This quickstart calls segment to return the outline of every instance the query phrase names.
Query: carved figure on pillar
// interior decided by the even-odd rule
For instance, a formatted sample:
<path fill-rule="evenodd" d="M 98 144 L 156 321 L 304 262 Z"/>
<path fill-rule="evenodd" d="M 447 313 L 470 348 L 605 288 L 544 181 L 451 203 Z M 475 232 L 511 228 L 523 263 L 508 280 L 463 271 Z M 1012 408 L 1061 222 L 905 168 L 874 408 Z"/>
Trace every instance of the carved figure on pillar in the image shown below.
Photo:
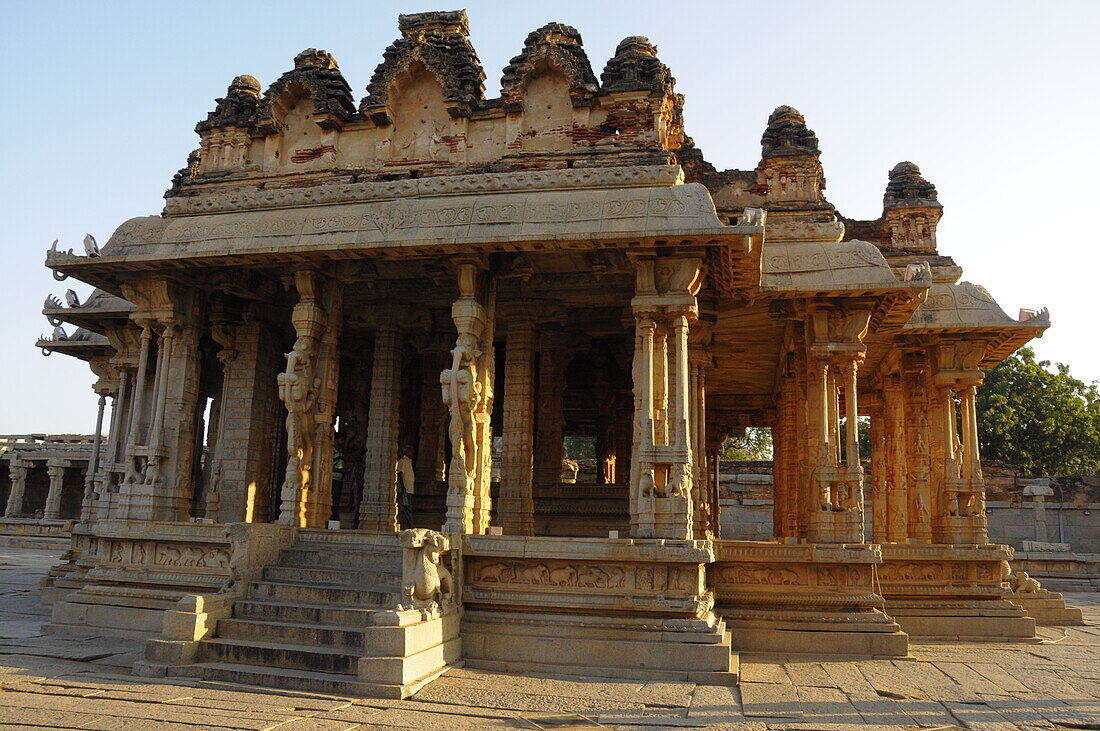
<path fill-rule="evenodd" d="M 316 345 L 313 338 L 305 336 L 298 338 L 292 350 L 287 356 L 287 370 L 278 376 L 279 397 L 287 407 L 286 427 L 288 452 L 289 456 L 284 483 L 284 491 L 288 489 L 308 491 L 312 485 L 310 480 L 314 453 L 313 434 L 315 426 L 314 412 L 316 404 L 319 381 L 313 374 L 313 364 L 316 354 Z"/>
<path fill-rule="evenodd" d="M 491 290 L 485 295 L 491 307 L 487 308 L 477 299 L 479 272 L 478 261 L 464 260 L 457 263 L 460 298 L 452 305 L 452 317 L 458 333 L 450 368 L 441 373 L 442 398 L 450 417 L 449 432 L 452 448 L 452 455 L 448 469 L 447 513 L 444 528 L 447 532 L 488 533 L 490 504 L 489 489 L 492 443 L 490 423 L 493 396 L 492 307 L 493 294 Z"/>
<path fill-rule="evenodd" d="M 342 303 L 342 283 L 325 277 L 312 268 L 295 271 L 295 286 L 300 298 L 291 316 L 297 335 L 293 349 L 287 355 L 287 370 L 277 377 L 279 396 L 287 410 L 287 466 L 282 490 L 279 522 L 284 524 L 311 527 L 323 525 L 330 515 L 331 497 L 328 486 L 331 473 L 333 440 L 332 416 L 335 409 L 338 363 L 337 343 Z"/>

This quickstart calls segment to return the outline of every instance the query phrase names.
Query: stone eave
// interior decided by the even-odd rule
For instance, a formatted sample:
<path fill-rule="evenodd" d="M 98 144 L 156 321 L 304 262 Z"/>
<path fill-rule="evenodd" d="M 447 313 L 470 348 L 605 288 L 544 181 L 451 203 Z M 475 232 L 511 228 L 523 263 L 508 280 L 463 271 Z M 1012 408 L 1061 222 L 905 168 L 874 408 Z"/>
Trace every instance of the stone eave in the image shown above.
<path fill-rule="evenodd" d="M 35 345 L 42 350 L 44 355 L 55 353 L 60 353 L 86 361 L 112 355 L 114 350 L 105 336 L 80 328 L 72 336 L 65 340 L 58 340 L 41 338 L 37 340 Z"/>
<path fill-rule="evenodd" d="M 999 362 L 1032 339 L 1041 336 L 1050 325 L 1049 314 L 1044 310 L 1037 312 L 1029 319 L 1020 320 L 1010 317 L 984 288 L 969 281 L 956 284 L 937 283 L 933 285 L 926 300 L 905 325 L 902 331 L 905 336 L 912 337 L 930 336 L 964 338 L 968 336 L 989 340 L 986 354 L 981 363 L 982 367 L 990 367 Z"/>
<path fill-rule="evenodd" d="M 46 265 L 56 271 L 111 290 L 121 273 L 210 266 L 241 266 L 334 261 L 373 257 L 405 258 L 470 253 L 581 250 L 604 248 L 725 247 L 743 257 L 760 248 L 765 227 L 751 224 L 723 225 L 717 216 L 708 192 L 699 183 L 659 187 L 604 188 L 592 190 L 554 190 L 376 201 L 275 210 L 255 210 L 182 217 L 150 217 L 133 219 L 122 225 L 96 258 L 55 251 L 48 252 Z"/>
<path fill-rule="evenodd" d="M 124 321 L 129 319 L 130 314 L 135 308 L 132 303 L 102 290 L 97 290 L 84 303 L 76 307 L 54 306 L 43 307 L 42 313 L 52 324 L 56 321 L 72 324 L 84 329 L 103 334 L 105 327 L 104 323 L 111 321 Z"/>

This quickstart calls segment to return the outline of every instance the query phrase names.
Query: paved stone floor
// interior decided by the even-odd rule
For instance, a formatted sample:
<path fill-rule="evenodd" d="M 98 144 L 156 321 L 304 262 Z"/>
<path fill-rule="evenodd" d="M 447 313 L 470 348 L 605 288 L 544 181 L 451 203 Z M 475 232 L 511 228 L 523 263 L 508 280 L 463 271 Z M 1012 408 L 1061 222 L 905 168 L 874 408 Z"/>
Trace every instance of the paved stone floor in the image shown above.
<path fill-rule="evenodd" d="M 649 729 L 695 727 L 729 729 L 966 728 L 983 729 L 1040 728 L 1100 729 L 1100 594 L 1071 594 L 1071 601 L 1084 609 L 1089 626 L 1074 628 L 1044 628 L 1039 644 L 914 644 L 911 659 L 852 662 L 758 655 L 742 656 L 743 683 L 734 689 L 678 683 L 564 679 L 455 669 L 404 702 L 346 698 L 182 680 L 158 681 L 130 676 L 129 667 L 141 654 L 140 642 L 107 638 L 73 641 L 41 634 L 47 614 L 37 603 L 37 581 L 60 554 L 43 550 L 0 548 L 0 728 L 160 729 L 363 729 L 598 728 Z"/>

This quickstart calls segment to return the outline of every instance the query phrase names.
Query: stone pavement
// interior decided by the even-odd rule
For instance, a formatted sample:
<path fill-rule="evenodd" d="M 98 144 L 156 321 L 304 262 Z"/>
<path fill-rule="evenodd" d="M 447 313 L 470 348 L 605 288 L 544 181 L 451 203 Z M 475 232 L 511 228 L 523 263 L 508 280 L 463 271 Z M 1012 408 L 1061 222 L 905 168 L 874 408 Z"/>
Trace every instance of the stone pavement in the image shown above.
<path fill-rule="evenodd" d="M 734 689 L 679 683 L 564 679 L 455 669 L 405 701 L 344 698 L 179 679 L 169 681 L 132 677 L 128 668 L 141 654 L 141 642 L 109 638 L 74 641 L 42 635 L 40 627 L 48 615 L 37 603 L 37 581 L 60 554 L 41 550 L 0 548 L 0 728 L 163 729 L 371 729 L 592 728 L 649 729 L 696 727 L 727 729 L 967 728 L 982 729 L 1043 728 L 1100 729 L 1100 594 L 1070 594 L 1067 599 L 1084 610 L 1088 627 L 1040 629 L 1044 640 L 1036 644 L 918 644 L 904 660 L 847 661 L 742 655 L 743 683 Z"/>

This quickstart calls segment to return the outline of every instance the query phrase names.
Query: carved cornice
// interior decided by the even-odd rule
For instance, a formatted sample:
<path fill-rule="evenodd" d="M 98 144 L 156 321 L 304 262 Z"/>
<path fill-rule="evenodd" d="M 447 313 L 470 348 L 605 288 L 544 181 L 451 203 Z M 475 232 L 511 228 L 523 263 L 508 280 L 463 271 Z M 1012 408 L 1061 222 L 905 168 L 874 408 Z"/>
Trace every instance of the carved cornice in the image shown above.
<path fill-rule="evenodd" d="M 233 211 L 296 207 L 402 198 L 418 198 L 533 190 L 568 190 L 582 188 L 620 188 L 676 185 L 684 179 L 679 165 L 644 166 L 571 169 L 451 176 L 393 181 L 356 183 L 299 188 L 268 190 L 249 189 L 167 199 L 165 215 L 181 216 Z"/>

